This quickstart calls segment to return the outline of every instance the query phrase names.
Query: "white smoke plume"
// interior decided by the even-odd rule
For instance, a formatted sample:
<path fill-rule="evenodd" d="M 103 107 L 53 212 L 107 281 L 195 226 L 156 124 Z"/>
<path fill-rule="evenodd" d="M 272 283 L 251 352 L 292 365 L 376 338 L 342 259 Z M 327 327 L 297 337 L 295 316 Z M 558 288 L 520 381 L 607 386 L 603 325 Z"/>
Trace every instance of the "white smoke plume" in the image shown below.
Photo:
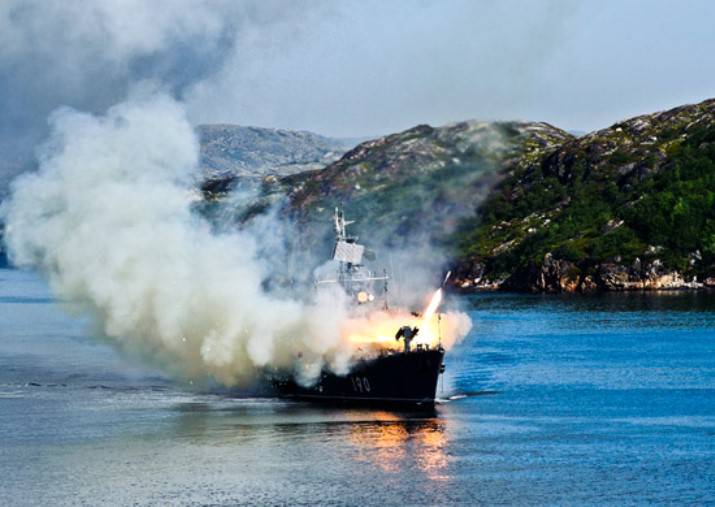
<path fill-rule="evenodd" d="M 37 0 L 1 0 L 0 5 L 0 147 L 0 200 L 12 176 L 35 167 L 34 149 L 48 134 L 46 119 L 57 107 L 67 105 L 86 111 L 100 113 L 124 99 L 137 82 L 148 80 L 159 82 L 175 97 L 182 97 L 190 86 L 209 79 L 227 64 L 227 56 L 238 50 L 239 38 L 246 31 L 260 31 L 265 38 L 275 38 L 274 31 L 284 23 L 298 23 L 295 16 L 321 7 L 314 2 L 270 0 L 91 0 L 64 0 L 60 2 Z M 246 121 L 245 116 L 239 115 L 231 121 Z"/>
<path fill-rule="evenodd" d="M 17 179 L 6 210 L 7 242 L 12 259 L 19 266 L 39 268 L 46 273 L 59 299 L 77 303 L 96 320 L 103 334 L 127 348 L 147 353 L 175 372 L 190 378 L 209 375 L 230 386 L 253 378 L 257 368 L 268 366 L 296 371 L 298 375 L 315 375 L 326 361 L 336 371 L 346 370 L 349 348 L 340 346 L 341 305 L 306 304 L 272 297 L 261 288 L 264 266 L 256 257 L 257 245 L 248 233 L 214 234 L 207 223 L 190 212 L 189 186 L 197 168 L 198 144 L 182 106 L 167 96 L 140 92 L 126 102 L 113 107 L 101 118 L 64 108 L 51 116 L 52 136 L 41 157 L 40 171 Z"/>
<path fill-rule="evenodd" d="M 269 368 L 292 372 L 302 383 L 310 383 L 324 367 L 344 374 L 365 340 L 389 343 L 399 323 L 416 319 L 407 312 L 357 317 L 348 315 L 342 292 L 318 293 L 311 303 L 270 293 L 263 283 L 279 252 L 266 243 L 287 234 L 269 215 L 258 221 L 260 234 L 245 231 L 218 233 L 191 209 L 191 189 L 198 167 L 198 143 L 182 105 L 167 95 L 155 93 L 145 87 L 100 117 L 65 108 L 55 112 L 50 119 L 52 134 L 40 154 L 40 171 L 17 178 L 3 213 L 7 226 L 6 242 L 13 262 L 20 267 L 38 268 L 46 274 L 58 299 L 76 304 L 93 319 L 101 334 L 128 350 L 145 354 L 175 374 L 189 379 L 211 377 L 229 386 L 252 381 L 260 369 Z M 444 322 L 446 346 L 468 333 L 469 318 L 455 313 Z M 424 329 L 424 338 L 437 336 L 437 330 Z"/>

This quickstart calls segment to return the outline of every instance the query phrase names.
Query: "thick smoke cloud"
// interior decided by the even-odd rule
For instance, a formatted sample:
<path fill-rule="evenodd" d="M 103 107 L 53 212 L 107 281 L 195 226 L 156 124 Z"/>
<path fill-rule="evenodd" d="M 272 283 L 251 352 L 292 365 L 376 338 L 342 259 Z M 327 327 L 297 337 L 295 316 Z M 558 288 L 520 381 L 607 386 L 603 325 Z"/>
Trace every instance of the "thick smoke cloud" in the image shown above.
<path fill-rule="evenodd" d="M 34 149 L 48 134 L 47 116 L 57 107 L 69 106 L 99 114 L 124 98 L 136 82 L 152 80 L 178 99 L 191 84 L 211 77 L 224 65 L 239 32 L 246 27 L 268 27 L 306 8 L 300 1 L 287 5 L 273 1 L 185 0 L 161 0 L 149 2 L 137 0 L 108 0 L 47 2 L 40 0 L 4 0 L 0 5 L 0 152 L 0 199 L 11 176 L 34 166 Z"/>
<path fill-rule="evenodd" d="M 348 316 L 342 291 L 318 292 L 313 298 L 289 299 L 284 292 L 271 293 L 264 283 L 273 264 L 280 262 L 281 252 L 266 239 L 283 240 L 290 231 L 269 214 L 256 221 L 256 230 L 218 233 L 191 209 L 191 187 L 198 162 L 198 143 L 181 103 L 141 86 L 127 101 L 110 108 L 106 115 L 96 116 L 66 108 L 58 110 L 50 117 L 51 137 L 42 149 L 39 170 L 17 178 L 3 214 L 7 225 L 6 242 L 14 264 L 42 270 L 60 301 L 71 302 L 92 318 L 100 333 L 127 350 L 144 354 L 180 376 L 194 378 L 212 377 L 227 385 L 251 382 L 262 368 L 288 371 L 307 384 L 325 367 L 343 374 L 360 351 L 350 337 L 374 337 L 375 316 Z M 463 314 L 446 314 L 444 321 L 444 342 L 447 347 L 465 335 L 471 324 Z M 396 312 L 381 318 L 388 341 L 398 324 L 415 320 L 407 312 Z"/>
<path fill-rule="evenodd" d="M 345 373 L 354 356 L 366 353 L 356 342 L 374 338 L 375 316 L 348 315 L 342 290 L 297 298 L 283 292 L 271 293 L 267 274 L 278 265 L 286 265 L 291 228 L 272 213 L 259 217 L 243 232 L 218 231 L 192 211 L 192 190 L 198 169 L 198 144 L 182 99 L 189 98 L 194 116 L 202 109 L 196 99 L 197 83 L 206 87 L 225 65 L 240 66 L 240 48 L 254 43 L 251 34 L 260 27 L 262 36 L 272 33 L 283 43 L 291 37 L 292 13 L 319 17 L 331 12 L 333 5 L 272 2 L 132 2 L 108 0 L 86 3 L 76 0 L 59 3 L 9 1 L 0 6 L 0 89 L 0 106 L 7 114 L 0 121 L 1 177 L 27 168 L 33 152 L 37 155 L 37 169 L 16 179 L 0 215 L 6 226 L 4 239 L 13 264 L 43 271 L 57 296 L 92 319 L 99 333 L 126 350 L 144 355 L 184 378 L 213 378 L 228 385 L 250 382 L 264 368 L 292 372 L 300 381 L 309 382 L 324 368 Z M 465 335 L 471 325 L 464 314 L 446 316 L 444 343 L 448 346 Z M 416 319 L 407 312 L 393 312 L 380 318 L 388 346 L 395 326 Z M 436 332 L 425 322 L 423 340 L 436 339 Z"/>
<path fill-rule="evenodd" d="M 161 0 L 150 2 L 135 0 L 108 0 L 47 2 L 40 0 L 5 0 L 0 3 L 0 195 L 9 177 L 34 165 L 34 149 L 48 134 L 46 118 L 57 107 L 68 106 L 98 114 L 123 99 L 136 81 L 153 80 L 178 99 L 186 102 L 192 124 L 221 122 L 312 130 L 335 136 L 375 135 L 400 130 L 425 121 L 440 122 L 472 116 L 494 117 L 497 109 L 526 97 L 522 82 L 532 76 L 543 58 L 560 39 L 560 22 L 571 9 L 553 8 L 553 2 L 524 8 L 532 14 L 522 19 L 511 16 L 515 4 L 453 0 L 449 2 L 290 2 L 274 0 Z M 534 37 L 528 58 L 518 57 L 520 80 L 506 79 L 494 88 L 495 76 L 502 76 L 523 49 L 523 37 Z M 522 35 L 500 39 L 499 21 L 512 19 L 513 33 Z M 474 100 L 489 94 L 489 101 Z"/>
<path fill-rule="evenodd" d="M 97 117 L 65 108 L 51 115 L 52 137 L 44 149 L 39 172 L 19 177 L 6 211 L 7 243 L 14 262 L 20 266 L 37 268 L 45 272 L 57 297 L 77 304 L 92 317 L 103 334 L 126 348 L 144 353 L 178 373 L 192 378 L 209 375 L 229 385 L 253 378 L 257 368 L 269 366 L 293 371 L 305 378 L 316 375 L 325 361 L 338 371 L 345 371 L 351 348 L 343 346 L 339 327 L 343 318 L 340 304 L 308 304 L 273 297 L 261 287 L 266 267 L 256 258 L 257 244 L 249 232 L 215 235 L 207 223 L 190 212 L 189 185 L 197 163 L 198 145 L 182 106 L 167 96 L 140 92 L 129 101 L 111 108 L 105 116 Z"/>

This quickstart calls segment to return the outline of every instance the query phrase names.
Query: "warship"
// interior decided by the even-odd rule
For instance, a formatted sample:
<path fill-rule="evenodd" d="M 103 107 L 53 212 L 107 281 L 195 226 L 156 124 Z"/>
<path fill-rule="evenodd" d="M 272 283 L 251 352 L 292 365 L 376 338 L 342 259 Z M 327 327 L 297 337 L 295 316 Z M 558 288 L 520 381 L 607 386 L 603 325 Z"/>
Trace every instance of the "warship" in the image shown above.
<path fill-rule="evenodd" d="M 444 349 L 441 345 L 441 339 L 435 347 L 420 342 L 413 346 L 412 342 L 420 332 L 419 328 L 403 325 L 393 331 L 397 347 L 378 350 L 373 356 L 357 361 L 346 375 L 339 375 L 324 369 L 312 386 L 303 386 L 291 378 L 274 379 L 273 385 L 281 397 L 320 403 L 395 406 L 418 408 L 433 408 L 440 374 L 444 372 Z M 371 252 L 363 245 L 357 242 L 358 238 L 347 234 L 346 226 L 354 222 L 346 221 L 343 211 L 336 208 L 334 218 L 336 236 L 332 256 L 336 268 L 332 277 L 315 280 L 316 290 L 338 283 L 352 302 L 355 312 L 367 312 L 379 305 L 388 310 L 387 294 L 389 277 L 386 271 L 378 275 L 369 270 L 362 260 L 367 257 L 372 257 Z"/>

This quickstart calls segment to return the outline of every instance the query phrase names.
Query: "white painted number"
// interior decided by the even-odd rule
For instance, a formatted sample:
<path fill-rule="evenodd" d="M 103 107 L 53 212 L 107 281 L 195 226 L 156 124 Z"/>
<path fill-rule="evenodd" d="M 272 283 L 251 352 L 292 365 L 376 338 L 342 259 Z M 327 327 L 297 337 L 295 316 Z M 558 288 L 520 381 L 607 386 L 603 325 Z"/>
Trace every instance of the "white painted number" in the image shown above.
<path fill-rule="evenodd" d="M 354 391 L 359 393 L 366 392 L 370 392 L 371 388 L 369 381 L 366 377 L 351 377 L 352 386 Z"/>

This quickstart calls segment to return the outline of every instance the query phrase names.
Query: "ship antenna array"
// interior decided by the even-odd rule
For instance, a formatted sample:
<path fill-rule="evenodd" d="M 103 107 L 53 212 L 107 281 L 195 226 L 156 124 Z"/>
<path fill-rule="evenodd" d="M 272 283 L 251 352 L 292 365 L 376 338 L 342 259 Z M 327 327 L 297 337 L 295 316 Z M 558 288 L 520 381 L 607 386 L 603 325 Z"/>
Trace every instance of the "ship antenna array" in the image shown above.
<path fill-rule="evenodd" d="M 337 239 L 344 241 L 349 239 L 356 240 L 358 237 L 349 237 L 347 233 L 347 225 L 353 224 L 354 221 L 345 220 L 345 216 L 343 210 L 337 207 L 336 207 L 334 211 L 334 223 Z"/>

